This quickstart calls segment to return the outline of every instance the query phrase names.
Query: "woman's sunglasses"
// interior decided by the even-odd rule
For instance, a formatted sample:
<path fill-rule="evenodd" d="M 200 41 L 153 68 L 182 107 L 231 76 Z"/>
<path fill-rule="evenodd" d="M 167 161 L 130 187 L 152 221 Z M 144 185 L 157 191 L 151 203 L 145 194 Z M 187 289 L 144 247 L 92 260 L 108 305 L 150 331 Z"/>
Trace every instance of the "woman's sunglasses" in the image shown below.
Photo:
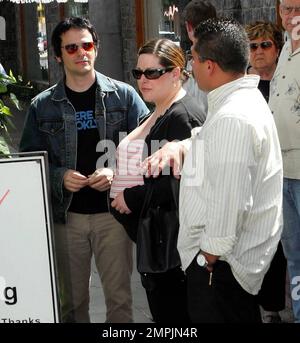
<path fill-rule="evenodd" d="M 90 51 L 94 49 L 95 45 L 95 43 L 93 42 L 82 42 L 84 43 L 76 44 L 68 44 L 60 48 L 64 48 L 69 55 L 76 53 L 80 47 L 86 51 Z"/>
<path fill-rule="evenodd" d="M 259 46 L 264 50 L 271 48 L 273 45 L 274 44 L 270 41 L 264 41 L 260 43 L 250 43 L 250 47 L 251 51 L 255 51 L 257 50 Z"/>
<path fill-rule="evenodd" d="M 150 68 L 146 69 L 143 71 L 139 69 L 134 69 L 132 70 L 132 74 L 135 79 L 141 79 L 142 75 L 144 75 L 147 79 L 152 80 L 160 78 L 162 75 L 174 69 L 175 68 L 173 65 L 172 67 L 162 68 L 156 68 L 158 69 Z"/>

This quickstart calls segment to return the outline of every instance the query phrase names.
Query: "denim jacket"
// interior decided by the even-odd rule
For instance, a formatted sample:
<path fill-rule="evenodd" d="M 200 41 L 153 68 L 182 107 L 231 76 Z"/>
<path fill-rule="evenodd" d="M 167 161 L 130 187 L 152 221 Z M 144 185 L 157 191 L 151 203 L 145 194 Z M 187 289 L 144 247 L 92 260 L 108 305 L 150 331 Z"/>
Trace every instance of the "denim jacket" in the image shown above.
<path fill-rule="evenodd" d="M 72 198 L 72 193 L 66 190 L 63 186 L 63 176 L 68 169 L 76 170 L 77 160 L 77 130 L 75 114 L 75 109 L 66 96 L 63 79 L 59 83 L 44 91 L 34 98 L 28 111 L 20 144 L 20 151 L 47 151 L 49 162 L 52 205 L 54 220 L 56 222 L 64 223 L 66 219 L 66 212 L 70 205 Z M 113 141 L 116 146 L 119 144 L 119 132 L 130 132 L 137 126 L 140 119 L 149 112 L 146 106 L 133 87 L 125 83 L 114 80 L 100 73 L 96 72 L 96 79 L 97 83 L 96 94 L 95 117 L 101 140 L 105 139 Z"/>

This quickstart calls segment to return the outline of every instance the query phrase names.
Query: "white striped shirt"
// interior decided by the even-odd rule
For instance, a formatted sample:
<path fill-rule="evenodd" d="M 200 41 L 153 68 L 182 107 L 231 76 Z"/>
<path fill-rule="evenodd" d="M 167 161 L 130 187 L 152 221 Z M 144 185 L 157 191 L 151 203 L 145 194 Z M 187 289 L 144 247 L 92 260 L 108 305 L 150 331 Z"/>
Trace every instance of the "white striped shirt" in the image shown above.
<path fill-rule="evenodd" d="M 186 157 L 181 179 L 180 196 L 180 228 L 178 246 L 184 270 L 188 267 L 200 249 L 228 262 L 237 281 L 248 293 L 257 294 L 276 249 L 281 233 L 282 179 L 282 164 L 280 147 L 274 120 L 266 102 L 257 88 L 259 80 L 257 76 L 249 75 L 224 85 L 209 93 L 208 98 L 209 109 L 207 119 L 201 130 L 192 136 L 191 145 Z M 188 176 L 192 165 L 197 172 L 194 176 Z M 200 151 L 195 151 L 197 146 Z"/>
<path fill-rule="evenodd" d="M 142 139 L 137 139 L 130 141 L 126 136 L 120 143 L 117 149 L 116 156 L 117 166 L 113 181 L 111 186 L 110 195 L 111 198 L 115 198 L 117 194 L 121 192 L 126 188 L 131 188 L 131 187 L 144 184 L 143 176 L 141 172 L 141 167 L 140 167 L 142 160 L 143 150 L 146 142 Z"/>

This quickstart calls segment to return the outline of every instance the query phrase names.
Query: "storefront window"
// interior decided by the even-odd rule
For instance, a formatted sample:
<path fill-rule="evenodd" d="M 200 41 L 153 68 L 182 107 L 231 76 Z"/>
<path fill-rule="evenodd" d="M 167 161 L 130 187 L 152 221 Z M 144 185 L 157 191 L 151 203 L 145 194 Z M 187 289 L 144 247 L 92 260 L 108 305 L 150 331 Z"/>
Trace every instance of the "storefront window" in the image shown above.
<path fill-rule="evenodd" d="M 69 17 L 88 17 L 88 3 L 84 3 L 74 2 L 74 0 L 69 0 L 66 4 L 66 12 Z"/>
<path fill-rule="evenodd" d="M 178 3 L 180 1 L 172 0 L 161 0 L 157 1 L 144 1 L 145 32 L 145 40 L 156 37 L 167 38 L 179 43 L 180 41 L 180 13 Z"/>
<path fill-rule="evenodd" d="M 42 80 L 48 81 L 48 49 L 47 38 L 46 27 L 45 10 L 44 5 L 40 3 L 37 7 L 38 24 L 38 28 L 37 43 L 39 55 L 40 68 L 42 73 Z"/>
<path fill-rule="evenodd" d="M 162 14 L 161 21 L 159 29 L 159 33 L 160 37 L 162 37 L 167 38 L 179 43 L 180 41 L 180 28 L 179 11 L 178 7 L 174 2 L 174 1 L 163 0 L 162 3 Z"/>

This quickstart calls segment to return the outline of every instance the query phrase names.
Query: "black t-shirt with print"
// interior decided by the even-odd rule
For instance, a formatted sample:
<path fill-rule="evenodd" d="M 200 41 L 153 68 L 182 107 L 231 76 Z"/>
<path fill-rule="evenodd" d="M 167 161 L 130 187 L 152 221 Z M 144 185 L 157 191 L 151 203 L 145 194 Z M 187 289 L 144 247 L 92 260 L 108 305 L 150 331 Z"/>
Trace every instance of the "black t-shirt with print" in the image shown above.
<path fill-rule="evenodd" d="M 96 81 L 86 92 L 76 92 L 65 86 L 66 94 L 76 111 L 76 120 L 78 136 L 77 147 L 77 161 L 76 170 L 86 176 L 90 175 L 95 171 L 98 158 L 103 154 L 95 151 L 100 139 L 95 118 L 95 103 Z M 81 189 L 79 192 L 75 192 L 70 206 L 69 211 L 84 214 L 94 214 L 108 211 L 107 202 L 107 192 L 100 192 L 87 186 Z"/>

